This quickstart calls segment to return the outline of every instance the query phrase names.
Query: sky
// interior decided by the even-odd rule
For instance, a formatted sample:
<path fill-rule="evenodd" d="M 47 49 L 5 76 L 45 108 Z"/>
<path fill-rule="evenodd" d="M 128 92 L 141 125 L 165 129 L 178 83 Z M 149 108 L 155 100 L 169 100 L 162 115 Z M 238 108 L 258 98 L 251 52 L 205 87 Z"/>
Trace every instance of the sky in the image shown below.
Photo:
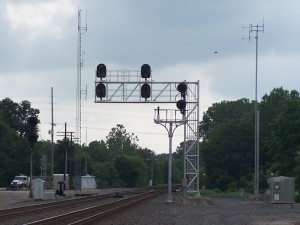
<path fill-rule="evenodd" d="M 286 90 L 297 90 L 300 82 L 300 25 L 300 0 L 213 0 L 209 1 L 199 0 L 142 0 L 21 0 L 0 0 L 0 12 L 1 39 L 0 46 L 0 100 L 8 97 L 19 104 L 23 99 L 31 102 L 32 107 L 40 110 L 40 140 L 51 140 L 48 132 L 51 128 L 51 87 L 53 87 L 54 105 L 55 141 L 61 139 L 56 133 L 63 131 L 66 122 L 68 131 L 75 131 L 76 117 L 76 90 L 77 68 L 78 9 L 82 10 L 82 25 L 87 24 L 87 31 L 82 36 L 83 63 L 82 74 L 82 90 L 87 86 L 87 96 L 82 95 L 82 144 L 97 140 L 104 140 L 113 127 L 122 123 L 128 133 L 133 133 L 139 137 L 139 146 L 150 149 L 158 153 L 169 153 L 167 130 L 154 122 L 154 109 L 159 105 L 153 104 L 108 104 L 94 103 L 95 97 L 94 85 L 96 68 L 99 63 L 104 63 L 109 70 L 121 69 L 138 70 L 144 62 L 151 66 L 153 80 L 175 82 L 186 80 L 190 82 L 200 81 L 200 117 L 214 103 L 225 100 L 234 101 L 242 98 L 255 99 L 255 65 L 256 45 L 255 32 L 250 33 L 251 38 L 249 42 L 249 25 L 264 25 L 264 31 L 258 34 L 258 58 L 257 95 L 259 100 L 275 88 L 282 87 Z M 183 130 L 179 127 L 174 133 L 173 150 L 183 141 Z"/>

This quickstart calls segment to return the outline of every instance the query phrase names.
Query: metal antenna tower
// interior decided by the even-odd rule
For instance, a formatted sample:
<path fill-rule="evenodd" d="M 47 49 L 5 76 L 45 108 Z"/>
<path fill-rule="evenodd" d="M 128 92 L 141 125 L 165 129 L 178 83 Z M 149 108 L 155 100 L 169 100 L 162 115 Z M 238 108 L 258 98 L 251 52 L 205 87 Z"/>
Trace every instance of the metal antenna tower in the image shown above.
<path fill-rule="evenodd" d="M 84 93 L 81 88 L 81 73 L 83 65 L 83 61 L 82 54 L 84 54 L 84 52 L 82 52 L 81 43 L 82 36 L 87 30 L 87 13 L 86 16 L 86 25 L 84 26 L 81 25 L 81 11 L 82 10 L 78 9 L 78 32 L 77 53 L 77 74 L 76 95 L 76 139 L 77 139 L 80 146 L 81 146 L 81 101 L 82 93 Z M 81 188 L 81 162 L 79 158 L 80 152 L 80 147 L 78 148 L 79 147 L 75 148 L 75 152 L 76 158 L 75 157 L 74 180 L 74 189 L 76 190 L 80 190 Z"/>
<path fill-rule="evenodd" d="M 81 11 L 82 10 L 78 9 L 78 34 L 77 53 L 77 75 L 76 94 L 76 135 L 78 139 L 79 144 L 81 145 L 81 102 L 82 94 L 85 93 L 81 88 L 81 73 L 83 65 L 83 59 L 82 55 L 85 53 L 82 51 L 81 42 L 82 36 L 87 30 L 87 18 L 86 21 L 86 25 L 84 26 L 81 25 Z"/>
<path fill-rule="evenodd" d="M 257 96 L 257 88 L 258 60 L 258 34 L 260 33 L 264 33 L 264 23 L 263 21 L 263 25 L 254 25 L 250 24 L 249 27 L 242 27 L 244 28 L 248 28 L 249 30 L 249 37 L 248 35 L 249 43 L 252 38 L 251 33 L 254 32 L 255 34 L 254 39 L 255 37 L 256 43 L 256 55 L 255 74 L 255 147 L 255 161 L 255 172 L 254 176 L 255 180 L 254 191 L 255 198 L 258 202 L 259 198 L 259 114 Z"/>

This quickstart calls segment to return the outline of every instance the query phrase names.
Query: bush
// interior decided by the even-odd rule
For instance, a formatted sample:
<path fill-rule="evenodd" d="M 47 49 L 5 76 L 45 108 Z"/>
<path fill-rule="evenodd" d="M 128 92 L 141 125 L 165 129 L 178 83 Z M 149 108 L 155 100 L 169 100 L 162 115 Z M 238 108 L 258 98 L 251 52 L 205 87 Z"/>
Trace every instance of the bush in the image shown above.
<path fill-rule="evenodd" d="M 236 182 L 233 181 L 229 183 L 227 191 L 230 192 L 234 192 L 238 190 L 238 188 Z"/>
<path fill-rule="evenodd" d="M 216 193 L 222 193 L 222 192 L 219 188 L 215 188 L 212 190 Z"/>

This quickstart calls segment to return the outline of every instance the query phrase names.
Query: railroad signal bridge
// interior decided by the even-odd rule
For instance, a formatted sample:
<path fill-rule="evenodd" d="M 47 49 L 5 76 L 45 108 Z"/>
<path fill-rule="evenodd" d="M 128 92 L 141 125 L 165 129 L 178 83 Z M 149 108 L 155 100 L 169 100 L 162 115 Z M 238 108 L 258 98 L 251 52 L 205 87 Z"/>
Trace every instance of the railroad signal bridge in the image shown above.
<path fill-rule="evenodd" d="M 147 104 L 154 103 L 158 104 L 171 103 L 175 104 L 185 119 L 184 126 L 184 177 L 183 179 L 188 192 L 196 192 L 200 196 L 199 189 L 199 120 L 199 81 L 195 82 L 181 81 L 183 82 L 155 82 L 152 78 L 152 74 L 151 67 L 147 64 L 142 65 L 141 70 L 129 70 L 125 69 L 119 70 L 107 70 L 105 64 L 98 64 L 95 74 L 95 103 L 124 103 Z"/>

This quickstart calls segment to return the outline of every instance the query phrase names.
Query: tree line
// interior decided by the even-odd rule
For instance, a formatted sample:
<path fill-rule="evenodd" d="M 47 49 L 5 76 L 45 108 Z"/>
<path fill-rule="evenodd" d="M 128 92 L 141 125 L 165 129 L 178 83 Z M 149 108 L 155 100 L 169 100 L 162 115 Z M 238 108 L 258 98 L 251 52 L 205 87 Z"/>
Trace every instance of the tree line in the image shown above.
<path fill-rule="evenodd" d="M 253 191 L 254 183 L 254 144 L 255 140 L 254 133 L 255 126 L 254 107 L 255 102 L 247 99 L 240 99 L 236 101 L 224 101 L 214 104 L 204 113 L 202 121 L 200 123 L 200 135 L 202 139 L 200 147 L 203 161 L 201 166 L 205 172 L 206 186 L 210 188 L 218 188 L 222 190 L 237 190 L 240 188 L 245 188 L 249 191 Z M 300 185 L 300 104 L 299 92 L 295 90 L 289 91 L 282 88 L 274 88 L 269 94 L 265 94 L 258 104 L 259 114 L 259 179 L 260 187 L 261 191 L 265 191 L 267 187 L 267 178 L 273 176 L 286 176 L 295 178 L 296 188 L 299 189 Z"/>
<path fill-rule="evenodd" d="M 143 187 L 149 185 L 149 180 L 153 178 L 153 185 L 167 184 L 168 154 L 163 154 L 157 155 L 154 151 L 147 148 L 141 148 L 138 144 L 138 137 L 133 133 L 128 133 L 123 125 L 117 124 L 108 134 L 105 140 L 95 140 L 86 145 L 81 146 L 68 138 L 56 141 L 53 146 L 54 152 L 54 173 L 64 174 L 65 170 L 65 156 L 66 148 L 68 153 L 67 162 L 68 167 L 66 172 L 70 175 L 71 183 L 75 172 L 76 161 L 79 160 L 81 174 L 86 176 L 86 173 L 96 176 L 96 180 L 98 188 L 119 187 Z M 15 175 L 22 174 L 29 175 L 30 163 L 29 159 L 31 150 L 30 145 L 26 138 L 27 118 L 31 116 L 39 117 L 39 110 L 31 107 L 31 103 L 25 100 L 20 103 L 13 102 L 10 98 L 5 98 L 0 103 L 0 186 L 4 187 L 9 185 Z M 51 157 L 52 143 L 48 140 L 40 140 L 34 145 L 33 152 L 33 176 L 41 176 L 41 160 L 42 156 L 47 156 L 47 174 L 49 179 L 51 168 Z M 183 175 L 181 169 L 177 169 L 173 176 L 174 182 L 180 183 Z M 182 164 L 175 161 L 183 161 L 177 157 L 175 152 L 175 156 L 174 163 L 174 167 Z"/>
<path fill-rule="evenodd" d="M 223 101 L 212 104 L 204 114 L 199 124 L 200 140 L 200 187 L 204 186 L 212 189 L 217 188 L 223 191 L 234 191 L 244 187 L 248 192 L 253 192 L 254 184 L 254 106 L 255 102 L 248 99 L 243 98 L 235 101 Z M 95 176 L 98 188 L 115 187 L 140 187 L 149 185 L 149 180 L 153 177 L 153 185 L 167 184 L 168 178 L 168 154 L 156 154 L 154 150 L 140 147 L 138 143 L 138 137 L 133 133 L 128 133 L 122 124 L 117 124 L 107 135 L 105 140 L 95 140 L 86 145 L 80 146 L 68 139 L 59 140 L 54 143 L 54 173 L 64 173 L 65 151 L 65 140 L 67 144 L 68 158 L 68 172 L 71 178 L 74 174 L 76 160 L 80 159 L 81 171 L 82 176 L 88 173 Z M 267 188 L 267 178 L 271 176 L 284 176 L 295 177 L 297 190 L 300 186 L 300 101 L 299 94 L 296 90 L 289 91 L 282 88 L 274 88 L 269 94 L 265 94 L 258 103 L 259 115 L 259 142 L 260 156 L 259 175 L 261 192 Z M 6 97 L 0 103 L 0 186 L 7 186 L 14 176 L 21 173 L 29 173 L 29 161 L 30 145 L 26 139 L 26 118 L 39 115 L 39 110 L 32 108 L 30 102 L 25 100 L 20 103 L 16 103 Z M 40 174 L 40 162 L 42 155 L 47 155 L 48 161 L 47 166 L 48 176 L 51 168 L 50 162 L 52 143 L 48 141 L 40 140 L 34 145 L 33 158 L 33 174 L 37 176 Z M 181 184 L 183 176 L 183 143 L 181 143 L 173 154 L 173 166 L 172 183 Z"/>

